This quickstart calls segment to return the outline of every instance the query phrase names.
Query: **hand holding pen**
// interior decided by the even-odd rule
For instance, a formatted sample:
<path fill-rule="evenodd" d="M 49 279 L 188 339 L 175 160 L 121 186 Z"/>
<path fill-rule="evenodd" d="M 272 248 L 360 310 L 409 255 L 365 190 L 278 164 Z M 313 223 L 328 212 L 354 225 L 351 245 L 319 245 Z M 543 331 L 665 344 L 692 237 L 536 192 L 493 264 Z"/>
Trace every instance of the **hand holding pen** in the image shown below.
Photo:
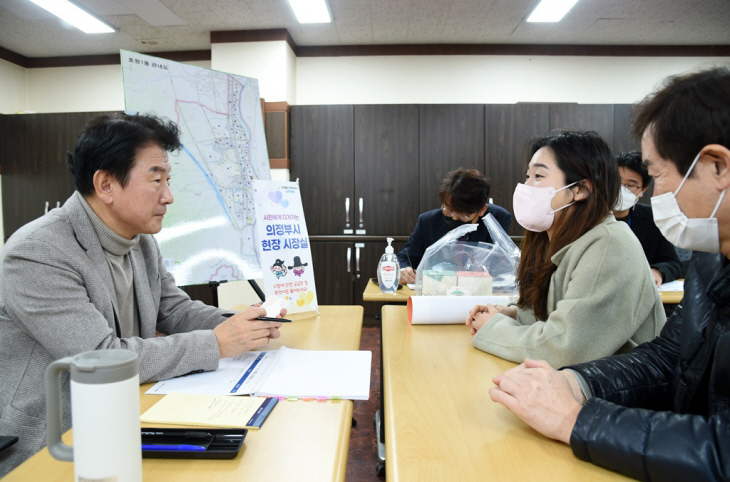
<path fill-rule="evenodd" d="M 403 252 L 408 260 L 409 266 L 404 268 L 401 268 L 400 273 L 400 284 L 414 284 L 416 281 L 416 272 L 411 261 L 410 257 L 408 253 L 408 247 L 406 246 L 402 252 Z"/>
<path fill-rule="evenodd" d="M 282 321 L 276 317 L 274 321 L 266 321 L 259 318 L 266 316 L 266 310 L 258 305 L 239 313 L 232 314 L 213 330 L 217 340 L 220 357 L 225 358 L 237 356 L 245 352 L 265 346 L 270 340 L 280 337 L 279 329 Z M 286 309 L 281 309 L 281 316 L 286 315 Z"/>

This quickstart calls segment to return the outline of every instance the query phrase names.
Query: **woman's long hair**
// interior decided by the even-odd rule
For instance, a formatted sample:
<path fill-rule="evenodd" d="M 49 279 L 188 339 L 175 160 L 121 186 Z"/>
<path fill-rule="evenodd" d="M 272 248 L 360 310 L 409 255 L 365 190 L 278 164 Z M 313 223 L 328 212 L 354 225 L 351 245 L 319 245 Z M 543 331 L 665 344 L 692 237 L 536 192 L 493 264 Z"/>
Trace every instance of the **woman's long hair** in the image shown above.
<path fill-rule="evenodd" d="M 602 221 L 609 213 L 616 203 L 620 187 L 620 177 L 609 147 L 602 138 L 594 132 L 563 131 L 552 135 L 530 140 L 528 161 L 541 148 L 549 148 L 555 159 L 558 167 L 565 175 L 565 186 L 578 181 L 588 192 L 588 197 L 554 214 L 552 240 L 548 237 L 547 232 L 535 232 L 527 231 L 522 247 L 522 253 L 517 276 L 520 292 L 518 306 L 532 308 L 538 320 L 548 319 L 547 300 L 551 276 L 557 268 L 551 261 L 551 257 L 558 251 L 579 238 Z"/>

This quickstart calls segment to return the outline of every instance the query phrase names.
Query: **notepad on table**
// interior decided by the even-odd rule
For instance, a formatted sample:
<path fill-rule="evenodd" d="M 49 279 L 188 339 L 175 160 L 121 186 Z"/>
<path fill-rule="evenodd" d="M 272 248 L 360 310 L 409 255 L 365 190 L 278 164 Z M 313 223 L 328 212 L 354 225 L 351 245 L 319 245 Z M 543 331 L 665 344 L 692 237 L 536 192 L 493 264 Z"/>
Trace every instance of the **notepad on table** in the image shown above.
<path fill-rule="evenodd" d="M 139 417 L 142 422 L 197 426 L 259 429 L 278 402 L 277 398 L 253 397 L 236 397 L 178 393 L 174 392 L 168 394 Z"/>
<path fill-rule="evenodd" d="M 246 395 L 294 398 L 367 400 L 369 396 L 372 352 L 368 351 L 333 351 L 299 350 L 282 347 L 277 350 L 258 352 L 249 352 L 234 358 L 221 359 L 217 370 L 189 375 L 159 382 L 145 393 L 150 394 L 167 394 L 173 392 L 213 395 Z"/>

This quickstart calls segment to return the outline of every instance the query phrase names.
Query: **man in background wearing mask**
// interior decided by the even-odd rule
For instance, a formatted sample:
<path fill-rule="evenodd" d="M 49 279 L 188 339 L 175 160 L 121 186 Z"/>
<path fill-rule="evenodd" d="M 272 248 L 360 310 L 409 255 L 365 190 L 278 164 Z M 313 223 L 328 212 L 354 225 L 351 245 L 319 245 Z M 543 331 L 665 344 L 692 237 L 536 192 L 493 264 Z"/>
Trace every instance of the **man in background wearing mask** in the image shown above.
<path fill-rule="evenodd" d="M 665 239 L 653 221 L 652 207 L 637 202 L 648 189 L 651 178 L 643 165 L 641 155 L 638 151 L 619 153 L 615 158 L 621 179 L 621 188 L 618 202 L 613 212 L 617 220 L 626 222 L 640 242 L 651 269 L 652 275 L 657 286 L 676 280 L 681 271 L 681 263 L 674 246 Z"/>
<path fill-rule="evenodd" d="M 655 340 L 638 346 L 629 354 L 613 356 L 556 371 L 543 361 L 529 360 L 493 379 L 496 386 L 490 389 L 490 397 L 511 410 L 543 435 L 568 443 L 577 457 L 638 479 L 670 481 L 730 480 L 730 260 L 730 200 L 725 194 L 730 185 L 730 69 L 724 67 L 669 79 L 662 89 L 641 102 L 635 112 L 634 134 L 642 138 L 642 155 L 655 184 L 652 202 L 655 223 L 669 241 L 681 248 L 695 250 L 685 281 L 684 299 Z"/>
<path fill-rule="evenodd" d="M 447 174 L 440 187 L 439 196 L 442 204 L 440 209 L 431 210 L 420 215 L 415 228 L 404 248 L 398 254 L 401 270 L 400 283 L 415 283 L 415 272 L 427 248 L 453 229 L 464 224 L 478 224 L 477 229 L 464 237 L 466 242 L 493 242 L 485 225 L 480 221 L 487 214 L 492 214 L 505 232 L 509 232 L 512 216 L 505 208 L 492 204 L 488 204 L 490 185 L 482 174 L 477 170 L 460 168 Z"/>

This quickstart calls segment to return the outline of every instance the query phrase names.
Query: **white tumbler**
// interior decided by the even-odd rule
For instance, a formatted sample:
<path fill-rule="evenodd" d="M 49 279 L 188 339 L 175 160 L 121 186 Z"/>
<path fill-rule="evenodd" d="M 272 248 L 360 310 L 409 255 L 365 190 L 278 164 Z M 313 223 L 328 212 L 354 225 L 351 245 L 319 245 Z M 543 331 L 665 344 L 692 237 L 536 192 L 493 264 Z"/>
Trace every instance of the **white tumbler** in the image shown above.
<path fill-rule="evenodd" d="M 142 480 L 141 441 L 138 360 L 136 352 L 119 349 L 106 349 L 87 352 L 55 361 L 47 368 L 46 377 L 48 448 L 51 455 L 58 460 L 74 461 L 75 482 L 138 482 Z M 73 448 L 61 442 L 61 421 L 62 415 L 60 374 L 65 370 L 70 371 L 71 408 L 73 435 Z"/>

